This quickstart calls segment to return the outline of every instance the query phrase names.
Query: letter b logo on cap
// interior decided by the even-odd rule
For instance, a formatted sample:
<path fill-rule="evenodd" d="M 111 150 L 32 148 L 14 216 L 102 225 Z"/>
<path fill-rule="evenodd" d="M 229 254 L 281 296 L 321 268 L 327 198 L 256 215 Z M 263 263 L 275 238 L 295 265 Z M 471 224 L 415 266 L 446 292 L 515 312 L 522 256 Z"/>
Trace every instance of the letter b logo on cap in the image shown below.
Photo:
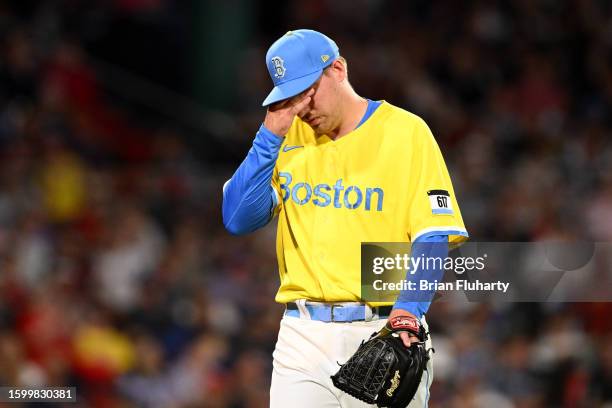
<path fill-rule="evenodd" d="M 274 56 L 271 60 L 275 70 L 275 75 L 273 75 L 277 78 L 283 78 L 287 69 L 284 66 L 284 61 L 278 56 Z"/>

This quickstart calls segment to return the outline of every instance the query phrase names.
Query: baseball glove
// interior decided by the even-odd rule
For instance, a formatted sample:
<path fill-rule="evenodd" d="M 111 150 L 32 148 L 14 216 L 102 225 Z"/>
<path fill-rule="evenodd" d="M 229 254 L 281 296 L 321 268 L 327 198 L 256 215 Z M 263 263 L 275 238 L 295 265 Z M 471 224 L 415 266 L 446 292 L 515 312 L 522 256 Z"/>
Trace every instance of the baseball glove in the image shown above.
<path fill-rule="evenodd" d="M 389 320 L 381 331 L 372 335 L 368 341 L 362 343 L 355 353 L 331 378 L 334 385 L 341 390 L 369 404 L 375 404 L 379 407 L 404 408 L 411 402 L 419 386 L 423 372 L 429 359 L 429 351 L 424 347 L 428 335 L 418 320 L 409 316 L 399 316 Z M 397 333 L 401 331 L 406 331 L 419 338 L 420 342 L 413 342 L 407 349 Z"/>

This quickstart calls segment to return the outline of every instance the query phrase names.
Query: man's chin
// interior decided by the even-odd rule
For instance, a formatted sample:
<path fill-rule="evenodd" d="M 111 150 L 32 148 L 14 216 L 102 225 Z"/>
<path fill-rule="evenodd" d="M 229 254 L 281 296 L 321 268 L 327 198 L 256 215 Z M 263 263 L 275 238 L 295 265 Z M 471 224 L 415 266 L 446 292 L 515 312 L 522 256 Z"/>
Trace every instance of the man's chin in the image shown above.
<path fill-rule="evenodd" d="M 322 136 L 328 133 L 327 132 L 327 131 L 318 127 L 311 127 L 313 130 L 316 136 Z"/>
<path fill-rule="evenodd" d="M 327 129 L 323 128 L 320 123 L 316 124 L 313 124 L 315 125 L 309 124 L 309 125 L 317 136 L 323 135 L 327 133 Z"/>

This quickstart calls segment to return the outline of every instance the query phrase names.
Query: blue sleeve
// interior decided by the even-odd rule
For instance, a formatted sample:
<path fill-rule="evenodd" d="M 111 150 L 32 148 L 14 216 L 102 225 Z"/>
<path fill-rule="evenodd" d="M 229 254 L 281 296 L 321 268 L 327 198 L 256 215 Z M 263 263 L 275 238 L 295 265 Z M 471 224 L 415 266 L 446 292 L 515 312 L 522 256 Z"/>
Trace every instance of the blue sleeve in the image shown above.
<path fill-rule="evenodd" d="M 435 290 L 420 290 L 412 291 L 403 289 L 400 293 L 394 305 L 393 309 L 403 309 L 415 315 L 416 317 L 421 318 L 427 311 L 435 294 Z M 412 256 L 421 256 L 431 259 L 440 257 L 443 261 L 448 255 L 448 235 L 424 235 L 416 240 L 412 245 L 411 252 Z M 441 281 L 443 277 L 443 268 L 432 268 L 430 269 L 418 267 L 414 274 L 407 272 L 406 281 L 416 282 L 417 289 L 421 280 L 425 280 L 428 282 Z"/>
<path fill-rule="evenodd" d="M 271 218 L 273 210 L 277 203 L 276 193 L 271 185 L 274 168 L 283 139 L 270 131 L 262 124 L 255 137 L 252 147 L 249 151 L 247 156 L 230 179 L 225 184 L 223 188 L 223 194 L 222 215 L 225 228 L 232 234 L 236 235 L 245 234 L 256 230 L 266 225 Z"/>

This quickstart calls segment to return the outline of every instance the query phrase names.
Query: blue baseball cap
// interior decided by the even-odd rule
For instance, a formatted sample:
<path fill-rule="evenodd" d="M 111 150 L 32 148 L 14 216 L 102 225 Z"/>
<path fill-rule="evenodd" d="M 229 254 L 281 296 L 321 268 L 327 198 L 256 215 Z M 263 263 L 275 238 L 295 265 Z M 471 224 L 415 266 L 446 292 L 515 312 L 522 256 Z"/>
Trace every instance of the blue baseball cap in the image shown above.
<path fill-rule="evenodd" d="M 335 42 L 323 34 L 314 30 L 300 29 L 301 30 L 290 31 L 271 45 L 266 55 L 266 64 L 271 78 L 275 86 L 262 103 L 264 107 L 274 103 L 294 96 L 304 91 L 317 81 L 326 67 L 339 57 L 339 49 Z"/>

